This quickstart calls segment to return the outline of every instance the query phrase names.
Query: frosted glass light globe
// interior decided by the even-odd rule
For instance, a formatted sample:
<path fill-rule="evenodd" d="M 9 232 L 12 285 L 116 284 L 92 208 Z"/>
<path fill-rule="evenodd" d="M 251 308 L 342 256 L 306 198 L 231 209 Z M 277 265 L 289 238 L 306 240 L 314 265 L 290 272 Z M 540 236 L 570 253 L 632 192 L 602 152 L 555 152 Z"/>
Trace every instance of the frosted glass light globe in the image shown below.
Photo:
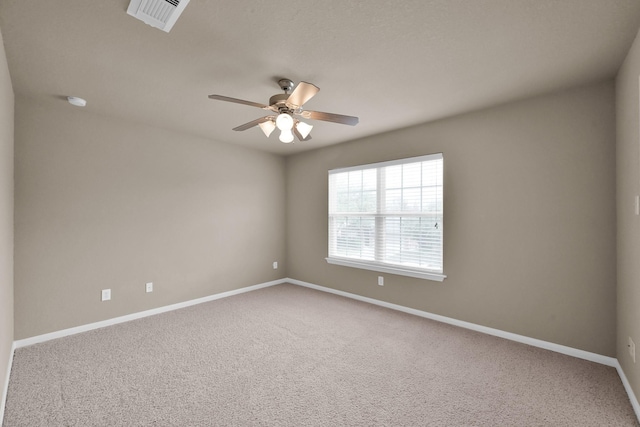
<path fill-rule="evenodd" d="M 286 129 L 281 131 L 281 134 L 279 138 L 281 142 L 285 143 L 289 143 L 293 142 L 294 138 L 294 136 L 291 130 L 286 130 Z"/>
<path fill-rule="evenodd" d="M 290 131 L 293 127 L 294 123 L 293 119 L 290 115 L 285 113 L 282 113 L 277 116 L 276 121 L 276 126 L 282 131 Z"/>

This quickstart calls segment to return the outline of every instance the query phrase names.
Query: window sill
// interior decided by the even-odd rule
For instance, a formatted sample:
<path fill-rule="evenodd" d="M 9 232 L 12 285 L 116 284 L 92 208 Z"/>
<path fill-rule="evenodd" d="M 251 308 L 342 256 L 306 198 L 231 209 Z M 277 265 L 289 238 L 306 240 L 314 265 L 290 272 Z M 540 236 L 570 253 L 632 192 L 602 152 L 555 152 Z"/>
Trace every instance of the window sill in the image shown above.
<path fill-rule="evenodd" d="M 438 273 L 424 271 L 392 266 L 387 266 L 378 264 L 339 258 L 326 258 L 326 261 L 330 264 L 363 269 L 386 273 L 411 277 L 441 282 L 448 276 Z"/>

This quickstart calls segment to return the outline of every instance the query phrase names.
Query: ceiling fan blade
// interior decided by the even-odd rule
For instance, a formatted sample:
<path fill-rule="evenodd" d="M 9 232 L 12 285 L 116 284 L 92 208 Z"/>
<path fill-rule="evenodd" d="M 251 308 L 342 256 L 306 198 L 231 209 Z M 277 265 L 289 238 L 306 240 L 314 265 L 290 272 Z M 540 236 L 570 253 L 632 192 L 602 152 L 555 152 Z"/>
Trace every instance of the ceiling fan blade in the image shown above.
<path fill-rule="evenodd" d="M 209 95 L 208 97 L 211 99 L 229 102 L 257 107 L 263 109 L 270 109 L 270 107 L 266 105 L 254 102 L 238 99 L 224 96 L 220 95 Z"/>
<path fill-rule="evenodd" d="M 295 109 L 300 107 L 318 93 L 320 89 L 316 86 L 310 83 L 304 82 L 300 82 L 288 98 L 285 104 L 290 108 Z"/>
<path fill-rule="evenodd" d="M 243 131 L 258 125 L 261 123 L 265 122 L 272 119 L 272 117 L 270 116 L 266 116 L 249 122 L 239 126 L 235 128 L 232 129 L 235 131 Z"/>
<path fill-rule="evenodd" d="M 308 141 L 312 139 L 311 135 L 310 134 L 305 138 L 303 138 L 303 137 L 299 131 L 294 127 L 292 131 L 293 131 L 294 135 L 298 138 L 299 141 Z"/>
<path fill-rule="evenodd" d="M 338 114 L 321 112 L 313 111 L 303 111 L 299 114 L 304 118 L 331 122 L 353 126 L 357 125 L 360 122 L 358 117 L 342 115 Z"/>

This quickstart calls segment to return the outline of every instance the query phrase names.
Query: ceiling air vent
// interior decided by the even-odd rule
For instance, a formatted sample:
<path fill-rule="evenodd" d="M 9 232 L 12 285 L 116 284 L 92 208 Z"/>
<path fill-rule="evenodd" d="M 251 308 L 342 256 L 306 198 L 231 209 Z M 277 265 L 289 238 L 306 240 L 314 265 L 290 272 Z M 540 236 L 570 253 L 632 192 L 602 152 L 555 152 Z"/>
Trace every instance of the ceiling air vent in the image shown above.
<path fill-rule="evenodd" d="M 189 2 L 191 0 L 131 0 L 128 8 L 127 13 L 153 27 L 169 32 Z"/>

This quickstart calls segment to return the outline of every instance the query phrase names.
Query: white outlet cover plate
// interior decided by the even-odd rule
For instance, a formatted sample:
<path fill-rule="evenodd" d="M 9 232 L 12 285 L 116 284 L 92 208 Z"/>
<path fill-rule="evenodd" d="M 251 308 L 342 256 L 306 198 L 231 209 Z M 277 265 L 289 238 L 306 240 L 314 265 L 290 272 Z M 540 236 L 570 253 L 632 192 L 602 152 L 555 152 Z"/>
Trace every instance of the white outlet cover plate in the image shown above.
<path fill-rule="evenodd" d="M 107 301 L 111 299 L 111 289 L 103 289 L 101 292 L 101 301 Z"/>
<path fill-rule="evenodd" d="M 145 289 L 147 293 L 153 292 L 153 282 L 149 282 L 145 284 Z"/>

